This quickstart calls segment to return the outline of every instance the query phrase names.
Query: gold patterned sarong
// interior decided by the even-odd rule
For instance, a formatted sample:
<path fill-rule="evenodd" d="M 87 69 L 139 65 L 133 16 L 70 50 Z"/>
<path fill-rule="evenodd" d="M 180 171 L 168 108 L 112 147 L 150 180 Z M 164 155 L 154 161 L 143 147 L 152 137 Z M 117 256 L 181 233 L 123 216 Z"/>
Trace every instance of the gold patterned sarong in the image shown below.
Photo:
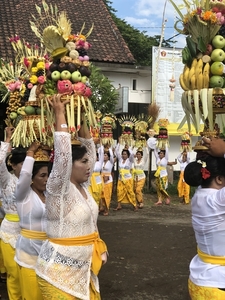
<path fill-rule="evenodd" d="M 184 171 L 181 171 L 180 174 L 178 183 L 177 187 L 178 193 L 178 195 L 180 198 L 183 197 L 186 204 L 188 204 L 190 201 L 190 187 L 184 180 Z"/>
<path fill-rule="evenodd" d="M 102 183 L 97 183 L 96 181 L 96 177 L 102 178 L 101 177 L 101 176 L 100 172 L 93 172 L 91 176 L 90 182 L 89 191 L 94 199 L 99 206 L 100 199 L 101 201 L 102 192 L 103 188 Z"/>
<path fill-rule="evenodd" d="M 42 293 L 42 296 L 44 300 L 81 300 L 76 297 L 63 291 L 52 285 L 50 283 L 38 276 L 38 281 L 40 289 Z M 91 280 L 90 283 L 90 289 L 89 287 L 90 293 L 90 300 L 101 300 L 100 294 L 97 292 Z"/>
<path fill-rule="evenodd" d="M 134 206 L 136 206 L 136 202 L 135 195 L 133 189 L 133 178 L 131 178 L 123 181 L 122 180 L 118 180 L 117 187 L 117 201 L 121 203 L 127 204 L 129 203 L 133 205 Z"/>
<path fill-rule="evenodd" d="M 103 179 L 103 184 L 102 199 L 103 199 L 108 210 L 109 210 L 110 205 L 111 201 L 112 191 L 113 186 L 113 182 L 108 183 L 104 183 L 104 177 Z M 105 176 L 111 176 L 111 173 L 102 173 L 102 178 L 105 174 Z"/>
<path fill-rule="evenodd" d="M 138 202 L 139 203 L 143 203 L 143 195 L 142 191 L 145 183 L 146 178 L 143 178 L 139 180 L 134 180 L 134 192 L 136 196 L 136 198 Z"/>
<path fill-rule="evenodd" d="M 189 294 L 192 300 L 224 300 L 225 298 L 225 291 L 222 290 L 216 287 L 196 286 L 189 278 L 188 282 L 188 286 Z"/>

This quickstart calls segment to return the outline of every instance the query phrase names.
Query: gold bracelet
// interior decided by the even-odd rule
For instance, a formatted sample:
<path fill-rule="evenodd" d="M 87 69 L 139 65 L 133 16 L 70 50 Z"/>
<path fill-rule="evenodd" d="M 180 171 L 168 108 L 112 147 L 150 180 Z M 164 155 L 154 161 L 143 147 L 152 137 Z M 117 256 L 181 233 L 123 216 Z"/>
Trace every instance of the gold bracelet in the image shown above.
<path fill-rule="evenodd" d="M 28 150 L 26 153 L 32 152 L 33 153 L 35 152 L 32 150 Z"/>

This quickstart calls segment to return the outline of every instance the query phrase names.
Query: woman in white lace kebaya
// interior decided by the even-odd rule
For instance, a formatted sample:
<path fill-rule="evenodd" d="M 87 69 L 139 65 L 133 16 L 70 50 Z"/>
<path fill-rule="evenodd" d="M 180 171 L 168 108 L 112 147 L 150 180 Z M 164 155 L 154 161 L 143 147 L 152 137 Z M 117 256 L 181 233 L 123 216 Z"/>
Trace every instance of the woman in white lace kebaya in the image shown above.
<path fill-rule="evenodd" d="M 98 149 L 96 153 L 96 161 L 94 167 L 93 172 L 90 179 L 90 183 L 89 190 L 91 194 L 100 208 L 100 204 L 102 193 L 102 182 L 101 171 L 104 158 L 104 148 L 102 144 Z"/>
<path fill-rule="evenodd" d="M 145 183 L 146 177 L 144 170 L 148 157 L 148 149 L 146 146 L 144 149 L 140 148 L 138 148 L 135 156 L 134 163 L 133 175 L 134 179 L 134 192 L 136 196 L 136 199 L 138 204 L 138 208 L 142 209 L 144 205 L 143 202 L 143 195 L 142 191 Z"/>
<path fill-rule="evenodd" d="M 37 263 L 36 271 L 43 298 L 47 300 L 62 299 L 100 300 L 99 284 L 97 276 L 102 265 L 107 259 L 107 249 L 105 243 L 100 239 L 97 226 L 98 206 L 88 190 L 88 179 L 92 173 L 95 161 L 95 146 L 84 118 L 80 129 L 78 133 L 80 142 L 84 145 L 76 145 L 71 146 L 71 136 L 68 132 L 65 115 L 65 106 L 67 102 L 61 103 L 60 99 L 60 95 L 54 95 L 53 99 L 48 101 L 55 111 L 56 131 L 54 134 L 54 158 L 53 167 L 47 183 L 46 205 L 47 223 L 47 232 L 48 239 L 43 245 Z"/>
<path fill-rule="evenodd" d="M 103 215 L 106 216 L 109 214 L 109 209 L 111 201 L 111 198 L 113 186 L 112 169 L 114 165 L 114 159 L 113 152 L 111 148 L 109 148 L 104 154 L 104 161 L 102 167 L 102 172 L 101 170 L 103 181 L 103 190 L 101 202 L 101 206 L 104 207 Z"/>
<path fill-rule="evenodd" d="M 35 142 L 29 147 L 29 148 L 21 170 L 15 193 L 17 204 L 17 209 L 20 219 L 20 223 L 21 231 L 16 244 L 16 251 L 15 260 L 16 260 L 19 272 L 20 282 L 22 295 L 22 299 L 31 300 L 41 300 L 42 298 L 38 284 L 35 269 L 37 258 L 44 240 L 46 239 L 46 235 L 45 231 L 46 227 L 45 204 L 45 193 L 48 174 L 49 156 L 38 156 L 40 144 Z M 36 161 L 40 159 L 42 161 Z"/>
<path fill-rule="evenodd" d="M 115 210 L 121 210 L 122 208 L 122 203 L 128 204 L 129 203 L 133 205 L 135 211 L 139 210 L 138 209 L 136 202 L 136 198 L 133 189 L 133 178 L 131 173 L 132 165 L 134 161 L 134 154 L 130 146 L 129 150 L 126 146 L 122 151 L 122 153 L 120 153 L 120 139 L 119 142 L 116 147 L 115 152 L 117 159 L 118 159 L 119 175 L 117 186 L 117 208 L 113 209 Z"/>
<path fill-rule="evenodd" d="M 19 217 L 17 211 L 16 203 L 15 198 L 15 192 L 16 186 L 23 162 L 26 156 L 26 151 L 22 148 L 17 148 L 13 150 L 10 155 L 9 153 L 11 148 L 10 142 L 13 131 L 14 128 L 8 127 L 5 129 L 6 137 L 5 142 L 1 142 L 0 155 L 0 187 L 2 194 L 2 206 L 5 212 L 5 216 L 1 224 L 0 236 L 1 240 L 1 247 L 3 258 L 4 266 L 5 266 L 8 278 L 7 279 L 7 288 L 9 300 L 20 300 L 22 299 L 20 286 L 19 281 L 19 276 L 16 263 L 14 259 L 15 253 L 16 242 L 20 232 Z M 6 163 L 6 157 L 7 159 L 7 164 Z"/>

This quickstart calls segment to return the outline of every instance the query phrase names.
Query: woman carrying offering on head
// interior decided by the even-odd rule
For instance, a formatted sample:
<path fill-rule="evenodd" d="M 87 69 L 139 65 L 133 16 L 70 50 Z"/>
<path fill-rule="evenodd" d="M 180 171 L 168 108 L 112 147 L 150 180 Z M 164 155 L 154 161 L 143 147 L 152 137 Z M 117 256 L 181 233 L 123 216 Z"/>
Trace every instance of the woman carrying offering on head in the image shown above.
<path fill-rule="evenodd" d="M 146 146 L 144 149 L 140 148 L 138 148 L 135 156 L 134 163 L 133 175 L 134 177 L 134 192 L 136 196 L 136 199 L 138 204 L 138 208 L 142 209 L 144 205 L 143 200 L 143 195 L 142 191 L 145 183 L 146 177 L 144 170 L 148 157 L 148 149 Z"/>
<path fill-rule="evenodd" d="M 61 102 L 61 95 L 55 95 L 49 101 L 54 111 L 56 124 L 54 136 L 54 160 L 52 169 L 47 183 L 46 206 L 47 227 L 46 231 L 48 238 L 43 245 L 37 262 L 36 271 L 43 298 L 47 300 L 66 299 L 80 299 L 84 300 L 95 299 L 100 299 L 99 282 L 97 277 L 102 265 L 107 261 L 107 249 L 105 243 L 100 239 L 97 226 L 98 206 L 88 190 L 89 183 L 88 180 L 93 170 L 96 159 L 95 154 L 95 145 L 90 135 L 90 132 L 87 126 L 85 116 L 83 116 L 83 123 L 78 133 L 78 139 L 82 145 L 71 145 L 71 135 L 68 130 L 65 114 L 65 106 L 69 101 Z"/>
<path fill-rule="evenodd" d="M 104 161 L 102 167 L 102 171 L 103 185 L 103 189 L 101 201 L 101 204 L 104 209 L 103 215 L 106 216 L 109 214 L 109 209 L 111 201 L 111 199 L 113 184 L 112 171 L 114 164 L 114 157 L 113 152 L 111 148 L 107 148 L 107 149 L 104 153 Z"/>
<path fill-rule="evenodd" d="M 15 194 L 17 205 L 17 209 L 20 219 L 20 224 L 21 230 L 16 245 L 16 250 L 15 259 L 19 271 L 20 283 L 22 294 L 22 299 L 31 300 L 39 300 L 43 299 L 39 288 L 36 276 L 35 269 L 36 264 L 39 253 L 44 240 L 46 239 L 46 220 L 45 211 L 46 185 L 49 173 L 49 156 L 42 151 L 40 147 L 40 143 L 38 141 L 32 143 L 28 149 L 27 154 L 22 167 L 17 185 Z"/>
<path fill-rule="evenodd" d="M 122 208 L 121 204 L 123 203 L 127 204 L 129 203 L 133 205 L 134 211 L 138 210 L 136 202 L 136 198 L 133 189 L 133 178 L 131 173 L 132 165 L 134 161 L 134 154 L 131 148 L 126 145 L 125 146 L 125 147 L 122 151 L 122 153 L 120 153 L 120 140 L 119 138 L 119 142 L 116 147 L 115 152 L 116 156 L 118 160 L 119 176 L 117 184 L 117 203 L 118 201 L 117 208 L 113 210 L 121 210 Z"/>
<path fill-rule="evenodd" d="M 156 182 L 156 186 L 158 201 L 154 204 L 157 205 L 162 205 L 164 200 L 165 200 L 165 204 L 168 205 L 170 204 L 170 200 L 169 195 L 166 190 L 168 186 L 168 176 L 166 166 L 167 168 L 168 160 L 168 148 L 167 145 L 165 149 L 161 149 L 158 151 L 155 147 L 154 151 L 157 167 L 157 169 L 154 175 L 156 179 L 155 182 Z"/>
<path fill-rule="evenodd" d="M 22 296 L 19 279 L 19 275 L 16 262 L 14 261 L 16 244 L 20 231 L 19 217 L 16 204 L 15 193 L 16 186 L 26 154 L 26 149 L 19 147 L 14 149 L 10 152 L 11 145 L 10 143 L 14 128 L 10 127 L 5 128 L 6 137 L 5 142 L 1 142 L 0 153 L 0 186 L 2 197 L 2 207 L 5 213 L 4 219 L 1 224 L 0 234 L 1 240 L 1 247 L 3 259 L 4 266 L 5 266 L 8 278 L 7 279 L 7 289 L 9 300 L 18 300 L 22 299 Z"/>
<path fill-rule="evenodd" d="M 184 173 L 185 182 L 190 185 L 197 188 L 191 201 L 192 219 L 192 224 L 195 234 L 197 245 L 197 255 L 192 259 L 189 267 L 190 271 L 189 279 L 188 283 L 189 293 L 192 300 L 197 300 L 202 299 L 206 300 L 219 299 L 225 299 L 225 248 L 225 161 L 224 157 L 214 157 L 203 151 L 199 151 L 196 161 L 190 162 L 186 167 Z M 215 151 L 222 156 L 225 151 L 225 142 L 224 147 Z M 214 151 L 210 148 L 213 154 Z"/>

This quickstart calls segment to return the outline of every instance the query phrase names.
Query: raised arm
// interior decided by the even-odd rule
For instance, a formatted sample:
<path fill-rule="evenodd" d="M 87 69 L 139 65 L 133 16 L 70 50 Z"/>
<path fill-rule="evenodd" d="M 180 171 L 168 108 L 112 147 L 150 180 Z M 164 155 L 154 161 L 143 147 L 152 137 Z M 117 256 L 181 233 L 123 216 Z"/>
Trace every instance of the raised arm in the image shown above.
<path fill-rule="evenodd" d="M 134 153 L 131 147 L 129 147 L 128 150 L 130 154 L 129 159 L 129 160 L 132 164 L 134 161 Z"/>
<path fill-rule="evenodd" d="M 72 167 L 72 157 L 71 136 L 68 132 L 68 126 L 66 121 L 65 112 L 65 106 L 69 101 L 60 102 L 61 95 L 55 95 L 47 100 L 53 109 L 55 116 L 55 124 L 56 131 L 54 134 L 54 160 L 52 170 L 49 177 L 47 184 L 47 191 L 52 194 L 59 195 L 62 191 L 64 194 L 68 190 L 70 179 Z"/>
<path fill-rule="evenodd" d="M 98 152 L 99 162 L 102 167 L 104 160 L 104 147 L 102 144 L 98 149 Z"/>
<path fill-rule="evenodd" d="M 143 157 L 144 165 L 146 163 L 149 155 L 149 151 L 147 146 L 143 148 Z"/>
<path fill-rule="evenodd" d="M 167 147 L 166 145 L 165 152 L 165 157 L 168 162 L 169 156 L 168 145 Z"/>
<path fill-rule="evenodd" d="M 16 188 L 16 192 L 15 197 L 16 195 L 16 201 L 19 202 L 23 201 L 25 198 L 30 189 L 31 181 L 32 183 L 33 166 L 35 161 L 34 159 L 34 155 L 40 146 L 39 142 L 33 142 L 27 151 L 27 154 L 22 166 L 20 174 Z"/>
<path fill-rule="evenodd" d="M 8 171 L 6 164 L 6 160 L 7 154 L 11 146 L 10 144 L 12 133 L 13 135 L 14 128 L 10 127 L 6 127 L 5 129 L 5 133 L 6 139 L 5 137 L 5 142 L 1 142 L 0 153 L 0 188 L 5 188 L 9 182 L 11 174 Z"/>

